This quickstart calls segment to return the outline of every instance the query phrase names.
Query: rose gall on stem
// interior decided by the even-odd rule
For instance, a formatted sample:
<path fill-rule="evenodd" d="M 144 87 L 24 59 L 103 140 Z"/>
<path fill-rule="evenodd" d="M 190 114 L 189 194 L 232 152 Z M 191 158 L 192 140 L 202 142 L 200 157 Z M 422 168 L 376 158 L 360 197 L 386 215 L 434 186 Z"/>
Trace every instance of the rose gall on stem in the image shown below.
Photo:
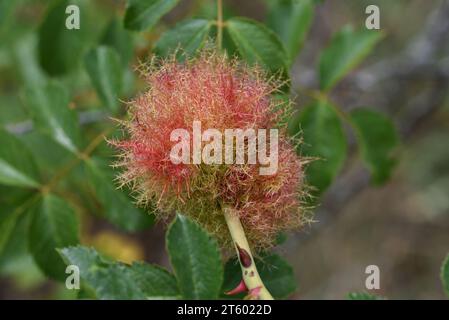
<path fill-rule="evenodd" d="M 154 212 L 159 220 L 168 222 L 175 212 L 180 212 L 192 219 L 217 239 L 223 250 L 236 250 L 242 270 L 243 284 L 227 294 L 248 291 L 247 299 L 273 299 L 259 275 L 252 252 L 271 248 L 274 244 L 277 234 L 299 227 L 309 221 L 301 201 L 306 195 L 303 179 L 306 160 L 295 152 L 300 140 L 288 135 L 283 121 L 291 115 L 291 102 L 275 98 L 281 85 L 279 79 L 270 77 L 260 68 L 235 58 L 230 59 L 217 48 L 221 42 L 217 39 L 216 47 L 203 49 L 199 54 L 179 62 L 175 55 L 164 59 L 153 59 L 151 63 L 142 65 L 140 71 L 148 87 L 146 91 L 128 103 L 129 118 L 120 122 L 128 134 L 124 139 L 110 141 L 120 152 L 116 166 L 124 169 L 118 177 L 122 185 L 128 185 L 134 193 L 139 205 L 157 207 Z M 200 121 L 207 128 L 214 128 L 223 134 L 228 128 L 249 129 L 260 129 L 275 128 L 279 130 L 277 159 L 278 169 L 273 175 L 259 175 L 260 164 L 224 164 L 216 165 L 175 163 L 169 159 L 173 145 L 170 137 L 173 130 L 184 129 L 192 136 L 194 121 Z M 217 13 L 217 26 L 223 29 L 222 14 Z"/>

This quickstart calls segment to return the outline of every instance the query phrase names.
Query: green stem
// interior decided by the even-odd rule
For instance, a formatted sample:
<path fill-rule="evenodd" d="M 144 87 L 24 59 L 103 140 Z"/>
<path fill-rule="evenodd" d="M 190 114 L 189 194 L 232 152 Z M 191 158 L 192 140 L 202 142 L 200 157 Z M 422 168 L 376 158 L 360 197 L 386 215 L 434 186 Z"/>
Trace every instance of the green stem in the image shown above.
<path fill-rule="evenodd" d="M 220 51 L 222 49 L 223 31 L 223 11 L 222 0 L 217 0 L 217 46 Z"/>
<path fill-rule="evenodd" d="M 241 267 L 243 280 L 251 295 L 254 294 L 254 298 L 265 300 L 273 300 L 272 296 L 265 286 L 257 270 L 243 227 L 237 214 L 230 208 L 224 208 L 224 216 L 229 230 L 234 243 Z"/>

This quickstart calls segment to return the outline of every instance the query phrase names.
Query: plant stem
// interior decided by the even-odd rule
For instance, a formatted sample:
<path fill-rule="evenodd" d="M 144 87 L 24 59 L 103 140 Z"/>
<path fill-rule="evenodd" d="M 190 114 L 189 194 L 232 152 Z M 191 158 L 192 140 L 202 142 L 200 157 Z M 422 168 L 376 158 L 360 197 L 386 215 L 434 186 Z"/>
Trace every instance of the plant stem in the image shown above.
<path fill-rule="evenodd" d="M 243 280 L 253 298 L 265 300 L 273 300 L 272 296 L 265 286 L 257 270 L 243 227 L 237 214 L 230 208 L 224 208 L 224 214 L 227 225 L 234 243 L 241 267 Z"/>
<path fill-rule="evenodd" d="M 222 0 L 217 0 L 217 46 L 220 51 L 222 49 L 223 29 L 223 11 Z"/>

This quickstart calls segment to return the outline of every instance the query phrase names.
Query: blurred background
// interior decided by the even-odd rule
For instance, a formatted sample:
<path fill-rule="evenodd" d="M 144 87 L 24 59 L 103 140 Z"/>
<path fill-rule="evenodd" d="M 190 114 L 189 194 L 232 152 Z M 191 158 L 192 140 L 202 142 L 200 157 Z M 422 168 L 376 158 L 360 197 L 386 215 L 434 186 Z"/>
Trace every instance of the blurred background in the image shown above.
<path fill-rule="evenodd" d="M 386 113 L 395 121 L 402 143 L 396 152 L 399 160 L 391 179 L 381 187 L 371 186 L 369 175 L 358 160 L 354 139 L 348 129 L 350 152 L 342 173 L 322 197 L 315 211 L 315 223 L 288 237 L 277 249 L 293 266 L 299 289 L 292 299 L 343 299 L 349 291 L 365 291 L 365 267 L 375 264 L 380 267 L 380 289 L 371 292 L 393 299 L 444 299 L 444 294 L 440 279 L 441 264 L 449 249 L 449 1 L 443 0 L 358 0 L 328 1 L 319 2 L 315 8 L 315 16 L 301 52 L 296 59 L 291 73 L 293 90 L 298 109 L 308 102 L 304 92 L 318 87 L 316 68 L 318 54 L 328 43 L 332 34 L 348 23 L 359 29 L 365 26 L 365 7 L 372 3 L 380 7 L 380 26 L 385 36 L 363 63 L 332 90 L 332 99 L 347 111 L 364 105 Z M 46 168 L 59 162 L 67 156 L 52 143 L 34 134 L 22 97 L 23 86 L 42 81 L 46 76 L 37 59 L 38 29 L 43 20 L 50 1 L 0 1 L 0 125 L 20 137 L 33 150 L 40 154 L 39 165 Z M 92 206 L 79 212 L 82 221 L 81 242 L 94 246 L 99 250 L 122 261 L 144 260 L 168 266 L 164 240 L 164 226 L 157 224 L 143 231 L 127 233 L 88 212 L 96 209 Z M 34 263 L 26 248 L 26 240 L 21 234 L 27 222 L 16 225 L 13 238 L 0 256 L 0 299 L 75 298 L 74 293 L 45 277 Z M 110 120 L 101 110 L 86 73 L 81 69 L 59 79 L 74 92 L 70 106 L 79 112 L 83 130 L 90 137 Z M 164 18 L 161 24 L 150 32 L 133 35 L 134 47 L 129 65 L 136 64 L 139 58 L 147 57 L 159 33 L 189 15 L 210 17 L 215 15 L 214 0 L 184 0 Z M 86 41 L 102 37 L 114 12 L 124 13 L 125 1 L 85 1 L 81 24 L 87 23 Z M 225 14 L 245 16 L 264 21 L 269 14 L 269 1 L 257 0 L 249 1 L 225 0 Z M 139 85 L 129 71 L 124 96 L 130 96 L 139 91 Z M 7 209 L 12 190 L 0 186 L 0 206 Z M 76 185 L 85 184 L 76 169 L 72 174 Z M 85 195 L 70 194 L 75 203 L 84 201 Z M 73 46 L 74 54 L 82 55 L 82 51 Z M 98 153 L 109 153 L 105 144 Z M 51 47 L 47 53 L 51 61 Z"/>

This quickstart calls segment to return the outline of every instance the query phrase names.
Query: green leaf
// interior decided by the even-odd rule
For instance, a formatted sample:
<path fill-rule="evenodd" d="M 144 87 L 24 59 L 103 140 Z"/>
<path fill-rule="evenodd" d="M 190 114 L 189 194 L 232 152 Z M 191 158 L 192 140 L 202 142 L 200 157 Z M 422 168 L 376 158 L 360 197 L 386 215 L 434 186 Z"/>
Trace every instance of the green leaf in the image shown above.
<path fill-rule="evenodd" d="M 49 138 L 49 135 L 44 134 L 39 130 L 32 130 L 25 135 L 21 135 L 21 140 L 25 143 L 27 147 L 34 156 L 41 176 L 49 178 L 55 174 L 55 169 L 60 167 L 74 160 L 74 154 L 53 139 Z M 77 168 L 69 174 L 71 176 L 75 172 Z M 71 180 L 72 182 L 72 177 L 66 176 Z"/>
<path fill-rule="evenodd" d="M 39 130 L 49 135 L 55 141 L 73 153 L 77 153 L 81 147 L 81 137 L 77 115 L 75 111 L 69 109 L 69 95 L 63 86 L 56 82 L 51 81 L 43 85 L 29 88 L 25 92 L 27 104 L 35 125 Z"/>
<path fill-rule="evenodd" d="M 244 18 L 231 18 L 226 23 L 227 29 L 232 40 L 236 46 L 239 53 L 248 63 L 253 64 L 257 63 L 273 74 L 280 74 L 283 79 L 288 79 L 288 70 L 289 60 L 288 55 L 283 45 L 275 33 L 259 22 Z"/>
<path fill-rule="evenodd" d="M 28 235 L 30 216 L 26 210 L 36 201 L 40 198 L 40 194 L 35 191 L 0 186 L 0 277 L 5 278 L 5 277 L 21 290 L 32 290 L 41 285 L 47 280 L 35 263 L 28 249 Z M 4 217 L 8 220 L 6 229 L 4 223 Z"/>
<path fill-rule="evenodd" d="M 174 276 L 164 269 L 160 267 L 146 264 L 141 262 L 133 263 L 130 269 L 132 278 L 136 283 L 147 298 L 149 297 L 153 299 L 170 298 L 178 298 L 180 294 L 176 280 Z"/>
<path fill-rule="evenodd" d="M 96 297 L 100 299 L 170 299 L 177 298 L 179 295 L 175 277 L 162 268 L 140 262 L 132 264 L 131 266 L 104 258 L 93 249 L 81 246 L 62 248 L 59 252 L 68 265 L 75 265 L 79 267 L 80 271 L 80 277 L 89 288 L 94 292 Z"/>
<path fill-rule="evenodd" d="M 123 70 L 119 55 L 114 49 L 105 46 L 101 46 L 88 52 L 84 60 L 85 66 L 93 85 L 102 101 L 111 111 L 115 112 L 118 110 L 119 102 L 119 96 L 121 92 L 123 83 Z"/>
<path fill-rule="evenodd" d="M 444 291 L 449 298 L 449 254 L 448 254 L 442 264 L 441 269 L 441 278 L 444 290 Z"/>
<path fill-rule="evenodd" d="M 293 269 L 283 258 L 276 254 L 272 254 L 255 259 L 256 265 L 261 278 L 268 290 L 275 299 L 283 299 L 287 298 L 297 290 Z M 235 258 L 228 261 L 225 266 L 223 292 L 229 291 L 237 286 L 242 279 L 241 270 L 238 260 Z M 241 295 L 237 297 L 240 298 L 245 295 Z"/>
<path fill-rule="evenodd" d="M 126 66 L 132 58 L 133 54 L 133 38 L 131 32 L 124 29 L 122 25 L 117 19 L 113 19 L 109 24 L 106 29 L 102 37 L 101 41 L 101 45 L 105 45 L 115 49 L 119 54 L 123 65 Z"/>
<path fill-rule="evenodd" d="M 13 212 L 15 208 L 8 203 L 6 209 L 4 204 L 2 201 L 2 209 L 0 209 L 0 275 L 14 263 L 14 261 L 28 254 L 28 243 L 27 239 L 28 235 L 28 228 L 29 216 L 25 214 L 17 212 Z M 6 219 L 11 218 L 13 214 L 13 221 Z M 26 201 L 28 199 L 22 199 L 22 201 Z"/>
<path fill-rule="evenodd" d="M 39 42 L 38 46 L 39 60 L 42 67 L 47 73 L 53 76 L 61 75 L 75 69 L 79 64 L 79 60 L 85 48 L 89 34 L 89 28 L 87 19 L 83 13 L 87 11 L 80 8 L 80 29 L 67 29 L 66 24 L 66 20 L 68 16 L 65 12 L 68 5 L 76 3 L 65 1 L 57 1 L 55 5 L 49 5 L 49 11 L 39 29 Z M 77 6 L 80 3 L 76 2 Z"/>
<path fill-rule="evenodd" d="M 374 184 L 382 184 L 390 177 L 392 170 L 397 161 L 391 157 L 392 150 L 398 145 L 398 136 L 394 125 L 390 119 L 384 115 L 368 109 L 361 108 L 355 110 L 350 113 L 350 117 L 354 127 L 362 158 L 368 167 L 371 173 Z"/>
<path fill-rule="evenodd" d="M 212 22 L 204 19 L 193 19 L 178 23 L 175 27 L 164 33 L 162 35 L 156 43 L 154 49 L 157 55 L 166 56 L 172 53 L 175 49 L 182 48 L 180 54 L 184 53 L 188 55 L 193 55 L 198 49 L 202 48 L 211 29 Z"/>
<path fill-rule="evenodd" d="M 381 38 L 381 32 L 363 29 L 355 32 L 350 26 L 346 26 L 334 35 L 329 45 L 322 53 L 319 60 L 319 68 L 320 88 L 323 90 L 329 90 L 333 86 L 362 60 L 371 51 L 374 46 Z"/>
<path fill-rule="evenodd" d="M 95 249 L 79 245 L 75 246 L 72 246 L 61 248 L 57 250 L 67 265 L 73 265 L 77 266 L 80 270 L 80 275 L 83 279 L 88 280 L 97 270 L 109 267 L 114 262 L 110 259 L 104 257 L 98 253 Z"/>
<path fill-rule="evenodd" d="M 297 290 L 296 285 L 296 281 L 293 269 L 288 262 L 278 255 L 273 254 L 268 256 L 264 257 L 256 263 L 259 273 L 267 288 L 273 296 L 277 299 L 284 299 L 288 297 Z"/>
<path fill-rule="evenodd" d="M 303 0 L 299 1 L 289 0 L 283 0 L 279 1 L 275 1 L 269 11 L 267 25 L 277 33 L 284 44 L 289 55 L 290 60 L 292 63 L 300 50 L 302 46 L 313 19 L 314 8 L 311 0 Z"/>
<path fill-rule="evenodd" d="M 124 21 L 125 28 L 132 30 L 139 30 L 150 29 L 157 23 L 159 19 L 167 13 L 177 4 L 179 0 L 129 0 L 127 4 Z"/>
<path fill-rule="evenodd" d="M 134 205 L 129 197 L 122 190 L 117 190 L 114 184 L 114 176 L 110 169 L 101 161 L 98 159 L 90 159 L 85 162 L 89 181 L 92 185 L 93 191 L 104 210 L 105 218 L 117 226 L 127 231 L 133 231 L 142 230 L 148 227 L 152 224 L 153 220 L 151 215 L 140 210 Z"/>
<path fill-rule="evenodd" d="M 23 235 L 16 234 L 18 226 L 23 218 L 28 206 L 31 205 L 36 198 L 36 194 L 28 190 L 5 187 L 1 187 L 0 192 L 0 257 L 7 251 L 11 242 L 14 242 L 14 237 L 21 236 Z"/>
<path fill-rule="evenodd" d="M 37 168 L 33 157 L 27 148 L 19 139 L 0 128 L 0 184 L 22 187 L 32 187 L 34 188 L 39 186 L 39 177 Z"/>
<path fill-rule="evenodd" d="M 20 80 L 26 85 L 38 85 L 46 80 L 46 76 L 44 72 L 40 67 L 37 57 L 37 42 L 38 38 L 36 33 L 31 33 L 27 35 L 22 37 L 14 44 L 12 54 L 13 59 L 12 64 L 15 68 L 15 72 L 20 76 Z"/>
<path fill-rule="evenodd" d="M 7 244 L 20 216 L 21 212 L 12 208 L 8 207 L 4 208 L 2 203 L 2 207 L 0 210 L 0 256 Z"/>
<path fill-rule="evenodd" d="M 96 297 L 100 299 L 145 299 L 143 294 L 132 280 L 124 264 L 114 263 L 100 255 L 93 249 L 79 246 L 60 249 L 59 252 L 67 265 L 73 265 L 78 267 L 80 271 L 80 277 L 85 283 L 81 284 L 85 290 L 84 284 L 94 291 Z"/>
<path fill-rule="evenodd" d="M 3 250 L 6 246 L 9 240 L 22 212 L 9 204 L 7 204 L 2 201 L 0 204 L 1 205 L 0 210 L 0 256 L 3 252 Z"/>
<path fill-rule="evenodd" d="M 386 298 L 375 295 L 364 292 L 352 292 L 348 294 L 348 299 L 351 300 L 386 300 L 384 299 Z"/>
<path fill-rule="evenodd" d="M 347 146 L 345 135 L 340 119 L 333 106 L 323 101 L 318 101 L 303 109 L 292 121 L 289 125 L 289 132 L 293 135 L 302 131 L 304 142 L 300 146 L 299 151 L 302 155 L 317 158 L 317 159 L 307 166 L 306 171 L 308 182 L 313 186 L 317 188 L 317 194 L 323 192 L 332 182 L 340 170 L 346 158 Z"/>
<path fill-rule="evenodd" d="M 178 214 L 175 220 L 170 227 L 167 233 L 167 248 L 170 256 L 170 260 L 174 270 L 182 295 L 184 299 L 216 299 L 220 291 L 223 279 L 223 269 L 219 249 L 215 240 L 209 237 L 210 236 L 195 223 L 184 216 Z"/>
<path fill-rule="evenodd" d="M 78 237 L 78 222 L 73 209 L 62 199 L 51 194 L 43 195 L 41 200 L 35 204 L 32 210 L 32 219 L 30 223 L 29 236 L 29 249 L 37 264 L 46 275 L 62 281 L 65 277 L 65 268 L 64 264 L 56 250 L 58 248 L 77 244 L 79 242 Z"/>

